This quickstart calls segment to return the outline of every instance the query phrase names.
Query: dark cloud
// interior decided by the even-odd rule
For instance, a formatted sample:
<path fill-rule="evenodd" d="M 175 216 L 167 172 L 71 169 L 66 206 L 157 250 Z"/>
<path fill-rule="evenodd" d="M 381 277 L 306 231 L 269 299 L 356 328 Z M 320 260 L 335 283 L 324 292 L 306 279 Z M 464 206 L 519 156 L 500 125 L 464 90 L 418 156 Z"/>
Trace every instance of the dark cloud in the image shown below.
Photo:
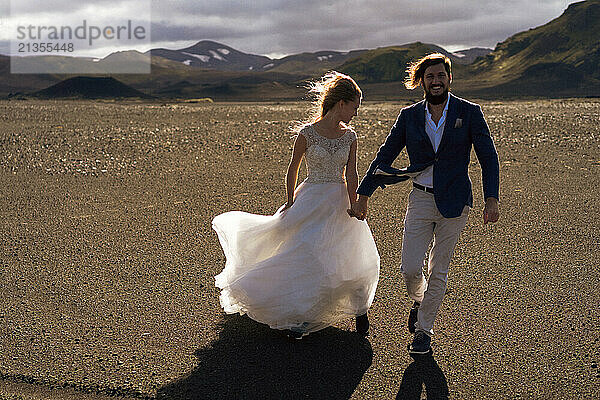
<path fill-rule="evenodd" d="M 335 50 L 346 50 L 377 47 L 419 41 L 433 43 L 447 47 L 474 46 L 494 47 L 497 43 L 516 33 L 545 23 L 561 14 L 571 1 L 543 1 L 509 0 L 502 2 L 486 0 L 475 2 L 466 0 L 417 2 L 410 0 L 341 0 L 301 1 L 273 0 L 246 2 L 226 1 L 210 1 L 178 2 L 174 8 L 171 3 L 153 2 L 153 16 L 160 15 L 161 24 L 169 29 L 153 30 L 153 40 L 193 40 L 209 39 L 219 41 L 244 51 L 262 54 L 278 53 L 285 54 L 326 49 Z M 178 36 L 176 27 L 188 27 L 180 31 L 186 35 Z"/>
<path fill-rule="evenodd" d="M 225 0 L 136 1 L 130 0 L 114 1 L 102 0 L 75 2 L 71 0 L 58 0 L 47 5 L 31 0 L 19 0 L 20 7 L 34 14 L 55 13 L 82 13 L 88 8 L 117 14 L 117 10 L 133 10 L 137 7 L 147 7 L 151 2 L 152 20 L 152 41 L 164 45 L 172 42 L 175 49 L 183 42 L 190 43 L 206 39 L 218 41 L 242 51 L 258 54 L 289 54 L 307 51 L 330 50 L 347 50 L 403 44 L 418 41 L 436 44 L 452 50 L 462 47 L 493 47 L 499 42 L 518 32 L 544 24 L 559 16 L 573 0 L 481 0 L 476 2 L 471 0 L 439 0 L 427 1 L 401 0 L 257 0 L 253 1 Z"/>

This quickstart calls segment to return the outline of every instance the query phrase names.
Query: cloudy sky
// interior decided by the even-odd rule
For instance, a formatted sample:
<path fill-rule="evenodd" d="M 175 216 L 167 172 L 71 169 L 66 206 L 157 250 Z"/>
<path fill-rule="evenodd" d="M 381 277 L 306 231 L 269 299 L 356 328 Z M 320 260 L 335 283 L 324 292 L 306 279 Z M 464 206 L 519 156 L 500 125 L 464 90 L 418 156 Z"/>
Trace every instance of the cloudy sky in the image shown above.
<path fill-rule="evenodd" d="M 139 0 L 107 0 L 83 1 L 61 0 L 42 2 L 35 0 L 5 0 L 0 19 L 0 53 L 7 54 L 14 36 L 13 24 L 17 21 L 37 25 L 49 24 L 80 24 L 83 18 L 98 26 L 117 24 L 128 19 L 151 27 L 151 41 L 135 43 L 134 47 L 141 51 L 154 47 L 182 48 L 204 39 L 217 41 L 244 52 L 278 57 L 306 51 L 333 50 L 343 51 L 402 44 L 419 41 L 440 45 L 450 51 L 473 47 L 492 47 L 515 33 L 542 25 L 559 16 L 572 1 L 566 0 L 469 0 L 433 0 L 429 1 L 403 0 L 185 0 L 177 1 Z M 133 44 L 112 42 L 98 43 L 93 50 L 95 56 L 103 56 L 116 49 L 129 47 Z"/>

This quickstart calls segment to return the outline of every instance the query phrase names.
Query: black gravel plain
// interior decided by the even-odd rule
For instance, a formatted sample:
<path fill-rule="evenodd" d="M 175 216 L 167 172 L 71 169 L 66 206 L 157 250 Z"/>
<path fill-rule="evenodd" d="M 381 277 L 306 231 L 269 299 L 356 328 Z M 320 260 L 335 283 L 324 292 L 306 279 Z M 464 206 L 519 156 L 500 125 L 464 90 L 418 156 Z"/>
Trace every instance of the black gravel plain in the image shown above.
<path fill-rule="evenodd" d="M 480 171 L 473 153 L 471 171 L 476 201 L 453 258 L 447 295 L 435 325 L 434 356 L 414 361 L 405 350 L 411 338 L 405 326 L 409 305 L 399 270 L 402 226 L 410 185 L 402 183 L 374 193 L 368 219 L 381 255 L 381 277 L 371 314 L 371 333 L 365 340 L 356 335 L 352 319 L 295 342 L 241 315 L 226 316 L 220 308 L 213 277 L 224 267 L 224 257 L 210 223 L 215 215 L 232 209 L 270 215 L 285 201 L 284 176 L 293 142 L 288 127 L 306 114 L 307 103 L 266 104 L 170 103 L 67 101 L 0 101 L 0 372 L 0 399 L 89 399 L 124 398 L 199 399 L 422 399 L 600 399 L 600 266 L 600 193 L 600 99 L 481 102 L 501 159 L 501 221 L 483 226 Z M 359 171 L 364 172 L 404 103 L 365 103 L 353 123 L 359 135 Z M 395 165 L 407 165 L 404 154 Z"/>

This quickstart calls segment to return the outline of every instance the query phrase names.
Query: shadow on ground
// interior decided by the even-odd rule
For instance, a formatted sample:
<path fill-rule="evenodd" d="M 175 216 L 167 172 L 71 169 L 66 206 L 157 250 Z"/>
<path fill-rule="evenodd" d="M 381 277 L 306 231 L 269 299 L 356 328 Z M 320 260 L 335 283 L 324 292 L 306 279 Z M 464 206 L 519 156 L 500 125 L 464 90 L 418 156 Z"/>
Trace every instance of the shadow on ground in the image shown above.
<path fill-rule="evenodd" d="M 431 354 L 420 356 L 414 356 L 414 361 L 408 366 L 404 372 L 402 382 L 396 398 L 398 400 L 422 400 L 423 386 L 425 389 L 427 400 L 447 400 L 449 395 L 449 390 L 446 377 L 441 369 Z"/>
<path fill-rule="evenodd" d="M 372 361 L 373 353 L 369 341 L 355 333 L 331 327 L 312 334 L 301 340 L 288 339 L 282 332 L 273 330 L 244 316 L 235 315 L 225 317 L 219 329 L 219 337 L 210 347 L 201 349 L 196 352 L 199 364 L 190 374 L 157 390 L 157 399 L 345 399 L 352 395 Z"/>

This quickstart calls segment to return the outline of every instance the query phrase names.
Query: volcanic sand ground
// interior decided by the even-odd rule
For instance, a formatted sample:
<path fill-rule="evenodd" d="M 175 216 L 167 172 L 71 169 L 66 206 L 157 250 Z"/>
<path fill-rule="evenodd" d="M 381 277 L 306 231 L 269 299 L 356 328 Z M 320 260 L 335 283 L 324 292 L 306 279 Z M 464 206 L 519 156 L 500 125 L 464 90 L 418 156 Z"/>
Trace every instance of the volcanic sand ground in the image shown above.
<path fill-rule="evenodd" d="M 473 153 L 471 168 L 475 203 L 453 258 L 447 293 L 435 325 L 434 359 L 414 363 L 405 350 L 410 337 L 405 325 L 409 303 L 399 271 L 402 223 L 410 186 L 406 183 L 378 190 L 372 198 L 368 220 L 381 255 L 381 277 L 370 316 L 372 328 L 367 340 L 357 337 L 351 319 L 295 342 L 241 315 L 227 316 L 221 311 L 213 278 L 224 266 L 224 257 L 210 223 L 213 216 L 232 209 L 271 215 L 284 201 L 284 177 L 292 142 L 287 126 L 305 115 L 307 104 L 169 104 L 153 103 L 0 101 L 0 286 L 0 399 L 143 397 L 229 399 L 297 398 L 364 399 L 419 398 L 423 379 L 431 399 L 447 390 L 454 399 L 579 399 L 600 397 L 600 270 L 599 266 L 600 100 L 588 99 L 481 103 L 501 157 L 501 221 L 483 226 L 480 170 Z M 402 103 L 365 103 L 353 123 L 359 135 L 359 172 L 364 173 L 401 107 Z M 407 165 L 404 152 L 395 165 Z"/>

